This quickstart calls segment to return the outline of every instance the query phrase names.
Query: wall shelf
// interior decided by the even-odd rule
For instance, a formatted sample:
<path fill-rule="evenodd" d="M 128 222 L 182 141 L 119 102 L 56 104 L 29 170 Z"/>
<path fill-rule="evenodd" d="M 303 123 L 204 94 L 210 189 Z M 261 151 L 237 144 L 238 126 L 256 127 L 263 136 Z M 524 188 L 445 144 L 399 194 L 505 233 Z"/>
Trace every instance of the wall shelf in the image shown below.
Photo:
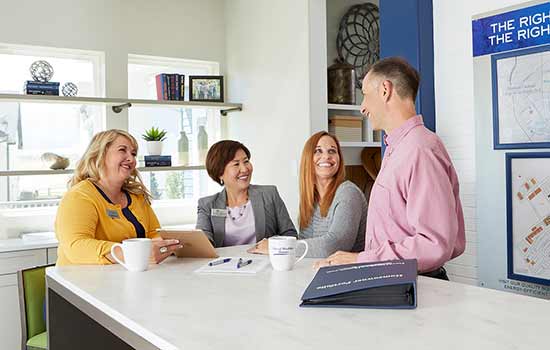
<path fill-rule="evenodd" d="M 340 146 L 343 147 L 381 147 L 381 142 L 340 142 Z"/>
<path fill-rule="evenodd" d="M 159 107 L 158 106 L 182 108 L 199 108 L 218 109 L 223 116 L 229 112 L 242 110 L 242 104 L 238 103 L 205 102 L 185 101 L 174 101 L 137 99 L 117 98 L 85 97 L 50 96 L 44 95 L 3 94 L 0 94 L 0 101 L 11 102 L 44 103 L 84 104 L 94 104 L 111 105 L 112 108 L 122 105 L 127 105 L 127 107 L 136 106 L 146 107 L 151 106 Z"/>
<path fill-rule="evenodd" d="M 74 171 L 74 169 L 57 170 L 48 170 L 20 170 L 0 171 L 0 177 L 4 176 L 25 176 L 48 175 L 55 175 L 72 174 Z M 201 170 L 205 169 L 205 165 L 193 165 L 189 166 L 182 166 L 160 167 L 138 167 L 137 169 L 141 172 L 148 172 L 171 171 L 180 171 Z"/>
<path fill-rule="evenodd" d="M 356 105 L 336 104 L 327 104 L 327 109 L 332 110 L 345 110 L 356 111 L 360 111 L 361 107 L 360 105 Z"/>

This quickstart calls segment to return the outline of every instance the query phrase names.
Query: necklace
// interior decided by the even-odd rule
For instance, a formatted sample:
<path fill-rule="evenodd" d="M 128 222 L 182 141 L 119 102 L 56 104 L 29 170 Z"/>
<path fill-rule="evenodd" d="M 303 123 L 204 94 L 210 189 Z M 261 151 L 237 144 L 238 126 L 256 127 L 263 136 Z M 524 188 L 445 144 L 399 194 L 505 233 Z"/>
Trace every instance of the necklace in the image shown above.
<path fill-rule="evenodd" d="M 238 208 L 238 213 L 235 213 L 235 209 L 233 212 L 234 215 L 232 215 L 232 211 L 230 207 L 227 207 L 228 216 L 234 221 L 239 218 L 243 216 L 246 210 L 246 208 L 248 204 L 248 199 L 247 201 L 243 206 L 237 207 L 234 209 Z"/>

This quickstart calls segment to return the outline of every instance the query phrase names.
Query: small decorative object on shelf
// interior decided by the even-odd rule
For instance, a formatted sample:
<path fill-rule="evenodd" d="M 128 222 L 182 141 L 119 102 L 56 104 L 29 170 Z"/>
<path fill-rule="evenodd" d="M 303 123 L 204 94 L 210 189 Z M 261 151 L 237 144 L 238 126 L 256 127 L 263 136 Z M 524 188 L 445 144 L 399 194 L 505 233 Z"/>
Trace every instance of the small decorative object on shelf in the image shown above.
<path fill-rule="evenodd" d="M 162 143 L 166 138 L 166 134 L 167 134 L 166 130 L 161 130 L 155 127 L 151 127 L 151 129 L 146 130 L 142 137 L 147 143 L 147 148 L 149 155 L 161 155 L 162 151 Z"/>
<path fill-rule="evenodd" d="M 35 81 L 42 82 L 49 82 L 53 76 L 54 72 L 53 68 L 48 62 L 43 60 L 39 60 L 32 63 L 29 69 L 32 77 Z"/>
<path fill-rule="evenodd" d="M 66 82 L 62 87 L 62 94 L 69 97 L 76 96 L 78 92 L 78 88 L 75 83 L 70 82 Z"/>
<path fill-rule="evenodd" d="M 145 155 L 144 158 L 145 167 L 167 167 L 172 165 L 171 160 L 171 156 L 169 155 Z"/>
<path fill-rule="evenodd" d="M 328 103 L 343 104 L 355 104 L 355 71 L 353 65 L 344 62 L 340 59 L 336 59 L 334 64 L 328 67 L 328 79 L 327 83 L 328 87 Z"/>
<path fill-rule="evenodd" d="M 54 71 L 52 67 L 48 62 L 43 60 L 39 60 L 32 63 L 29 70 L 34 81 L 26 81 L 24 87 L 24 93 L 30 95 L 50 95 L 59 96 L 59 82 L 50 82 L 51 78 L 53 77 Z"/>
<path fill-rule="evenodd" d="M 185 131 L 182 130 L 180 133 L 180 138 L 178 141 L 178 157 L 179 165 L 187 165 L 189 162 L 189 141 Z"/>
<path fill-rule="evenodd" d="M 336 44 L 337 48 L 338 56 L 341 60 L 354 66 L 356 75 L 355 83 L 357 88 L 361 89 L 362 79 L 372 64 L 379 60 L 379 10 L 377 6 L 371 3 L 352 5 L 340 21 Z"/>
<path fill-rule="evenodd" d="M 189 76 L 189 84 L 190 88 L 189 101 L 215 102 L 224 102 L 224 91 L 223 76 Z"/>
<path fill-rule="evenodd" d="M 47 152 L 42 154 L 41 159 L 46 162 L 51 162 L 50 166 L 50 169 L 55 170 L 62 170 L 67 168 L 68 167 L 70 162 L 68 158 L 49 152 Z"/>
<path fill-rule="evenodd" d="M 155 76 L 157 95 L 157 100 L 175 100 L 184 101 L 185 91 L 185 75 L 173 73 L 162 73 Z"/>
<path fill-rule="evenodd" d="M 200 165 L 205 163 L 206 155 L 208 151 L 208 136 L 206 132 L 205 127 L 201 125 L 199 128 L 198 137 L 197 136 L 198 142 L 199 157 L 199 161 Z"/>

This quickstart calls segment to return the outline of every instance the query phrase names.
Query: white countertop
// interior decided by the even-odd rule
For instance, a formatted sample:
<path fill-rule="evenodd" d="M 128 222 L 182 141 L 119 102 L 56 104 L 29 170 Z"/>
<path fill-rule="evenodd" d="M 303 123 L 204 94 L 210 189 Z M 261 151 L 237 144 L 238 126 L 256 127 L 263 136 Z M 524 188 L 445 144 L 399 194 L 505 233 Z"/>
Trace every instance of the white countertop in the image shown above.
<path fill-rule="evenodd" d="M 44 239 L 30 240 L 26 240 L 19 238 L 8 239 L 0 240 L 0 253 L 12 252 L 17 251 L 49 248 L 53 248 L 58 246 L 58 242 L 54 235 L 50 238 Z"/>
<path fill-rule="evenodd" d="M 547 349 L 550 338 L 547 331 L 550 312 L 550 301 L 424 277 L 418 277 L 418 308 L 413 310 L 340 309 L 334 308 L 299 308 L 300 297 L 314 275 L 312 267 L 313 259 L 305 259 L 291 272 L 276 272 L 269 267 L 253 276 L 231 275 L 205 275 L 192 272 L 209 261 L 202 259 L 184 259 L 170 258 L 162 264 L 150 266 L 148 271 L 140 273 L 126 272 L 122 266 L 74 266 L 49 268 L 46 275 L 71 292 L 123 326 L 124 331 L 133 332 L 160 349 L 311 349 L 446 349 Z M 246 256 L 245 247 L 219 248 L 220 256 Z"/>

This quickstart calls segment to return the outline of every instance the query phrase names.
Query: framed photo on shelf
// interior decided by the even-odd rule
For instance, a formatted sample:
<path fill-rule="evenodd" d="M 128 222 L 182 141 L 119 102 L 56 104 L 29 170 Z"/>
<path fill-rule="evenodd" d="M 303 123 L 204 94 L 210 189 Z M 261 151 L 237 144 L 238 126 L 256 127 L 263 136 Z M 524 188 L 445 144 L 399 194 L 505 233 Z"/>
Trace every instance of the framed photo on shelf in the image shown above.
<path fill-rule="evenodd" d="M 223 76 L 189 76 L 189 82 L 190 90 L 189 99 L 190 101 L 213 102 L 224 102 L 224 91 Z"/>
<path fill-rule="evenodd" d="M 550 106 L 547 102 L 550 96 L 550 81 L 547 77 L 546 68 L 550 59 L 550 44 L 526 49 L 513 51 L 491 56 L 492 94 L 493 120 L 493 141 L 494 149 L 516 149 L 539 148 L 550 148 Z"/>
<path fill-rule="evenodd" d="M 530 153 L 506 153 L 506 179 L 507 211 L 507 252 L 508 278 L 528 282 L 550 285 L 550 255 L 548 254 L 550 246 L 550 152 Z"/>

